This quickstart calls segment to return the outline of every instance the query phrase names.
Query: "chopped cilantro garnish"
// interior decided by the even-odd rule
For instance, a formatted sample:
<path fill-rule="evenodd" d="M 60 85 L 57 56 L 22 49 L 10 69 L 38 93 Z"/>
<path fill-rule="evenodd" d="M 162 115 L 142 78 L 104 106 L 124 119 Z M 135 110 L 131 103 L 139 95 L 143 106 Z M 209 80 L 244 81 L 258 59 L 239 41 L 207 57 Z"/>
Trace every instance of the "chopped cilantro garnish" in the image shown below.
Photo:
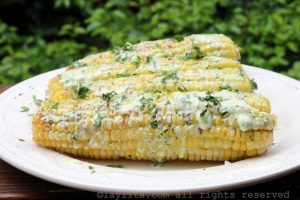
<path fill-rule="evenodd" d="M 158 127 L 158 122 L 155 120 L 151 120 L 150 125 L 153 129 L 157 129 Z"/>
<path fill-rule="evenodd" d="M 147 56 L 146 59 L 146 63 L 148 63 L 152 62 L 153 58 L 152 56 Z"/>
<path fill-rule="evenodd" d="M 205 56 L 202 54 L 199 46 L 195 46 L 194 44 L 193 49 L 193 51 L 189 52 L 187 52 L 183 58 L 184 60 L 195 59 L 199 59 Z"/>
<path fill-rule="evenodd" d="M 35 105 L 39 107 L 40 105 L 41 107 L 42 101 L 43 100 L 37 99 L 37 98 L 34 94 L 33 96 L 33 100 Z"/>
<path fill-rule="evenodd" d="M 206 124 L 208 121 L 209 116 L 206 114 L 210 114 L 207 112 L 210 112 L 206 109 L 200 113 L 200 117 Z"/>
<path fill-rule="evenodd" d="M 94 170 L 94 167 L 93 166 L 89 166 L 88 167 L 90 170 Z"/>
<path fill-rule="evenodd" d="M 28 112 L 29 110 L 29 108 L 25 106 L 22 106 L 20 112 Z"/>
<path fill-rule="evenodd" d="M 172 79 L 174 80 L 176 85 L 177 85 L 178 90 L 182 92 L 187 92 L 187 90 L 182 83 L 179 82 L 179 78 L 177 74 L 177 72 L 173 72 L 169 73 L 165 72 L 164 74 L 163 72 L 163 76 L 161 82 L 164 84 L 168 83 L 167 82 L 167 80 Z"/>
<path fill-rule="evenodd" d="M 94 167 L 89 165 L 88 168 L 89 169 L 91 174 L 95 173 L 96 172 Z"/>
<path fill-rule="evenodd" d="M 78 141 L 78 139 L 79 133 L 75 132 L 77 133 L 73 133 L 70 137 L 70 140 L 74 141 Z"/>
<path fill-rule="evenodd" d="M 162 93 L 162 92 L 158 90 L 148 89 L 143 92 L 148 93 Z"/>
<path fill-rule="evenodd" d="M 178 83 L 177 82 L 178 90 L 182 92 L 187 92 L 187 89 L 182 85 L 184 84 Z"/>
<path fill-rule="evenodd" d="M 188 53 L 187 52 L 183 58 L 185 60 L 193 59 L 194 58 L 193 53 L 189 52 Z"/>
<path fill-rule="evenodd" d="M 106 165 L 107 167 L 118 168 L 123 168 L 123 165 L 119 164 L 114 164 L 112 165 Z"/>
<path fill-rule="evenodd" d="M 111 92 L 102 94 L 102 99 L 108 102 L 110 102 L 113 97 L 117 95 L 118 94 L 114 91 Z"/>
<path fill-rule="evenodd" d="M 227 85 L 223 85 L 219 87 L 221 88 L 219 89 L 224 90 L 232 91 L 232 87 L 228 84 Z"/>
<path fill-rule="evenodd" d="M 169 79 L 173 79 L 178 81 L 179 79 L 178 74 L 177 76 L 177 72 L 172 72 L 170 73 L 165 73 L 163 74 L 162 83 L 166 84 L 166 81 Z"/>
<path fill-rule="evenodd" d="M 207 111 L 207 109 L 203 110 L 200 114 L 200 117 L 204 117 Z"/>
<path fill-rule="evenodd" d="M 49 107 L 52 109 L 57 109 L 59 105 L 59 103 L 56 103 L 52 105 Z"/>
<path fill-rule="evenodd" d="M 251 89 L 254 90 L 258 89 L 258 86 L 254 79 L 251 79 L 250 81 L 251 85 Z"/>
<path fill-rule="evenodd" d="M 222 118 L 227 117 L 229 114 L 229 112 L 227 111 L 223 112 L 220 113 L 220 114 Z"/>
<path fill-rule="evenodd" d="M 131 75 L 129 72 L 125 72 L 121 73 L 117 73 L 116 76 L 118 78 L 123 77 L 127 77 Z"/>
<path fill-rule="evenodd" d="M 152 166 L 155 167 L 162 167 L 168 162 L 164 160 L 155 160 L 157 161 L 153 161 Z"/>
<path fill-rule="evenodd" d="M 211 103 L 215 106 L 219 104 L 220 102 L 220 98 L 212 96 L 211 93 L 212 92 L 207 92 L 206 95 L 208 96 L 202 97 L 198 97 L 198 100 L 201 101 L 207 101 Z"/>
<path fill-rule="evenodd" d="M 86 98 L 89 91 L 89 88 L 85 86 L 82 85 L 82 84 L 78 84 L 80 85 L 77 85 L 77 87 L 73 87 L 73 89 L 76 95 L 77 99 L 84 99 Z"/>
<path fill-rule="evenodd" d="M 153 98 L 147 98 L 143 97 L 139 100 L 141 104 L 140 109 L 141 110 L 145 110 L 143 109 L 147 108 L 147 113 L 151 113 L 156 107 L 156 105 L 153 101 Z"/>
<path fill-rule="evenodd" d="M 141 63 L 141 59 L 140 56 L 137 56 L 133 61 L 133 62 L 135 65 L 137 69 Z"/>

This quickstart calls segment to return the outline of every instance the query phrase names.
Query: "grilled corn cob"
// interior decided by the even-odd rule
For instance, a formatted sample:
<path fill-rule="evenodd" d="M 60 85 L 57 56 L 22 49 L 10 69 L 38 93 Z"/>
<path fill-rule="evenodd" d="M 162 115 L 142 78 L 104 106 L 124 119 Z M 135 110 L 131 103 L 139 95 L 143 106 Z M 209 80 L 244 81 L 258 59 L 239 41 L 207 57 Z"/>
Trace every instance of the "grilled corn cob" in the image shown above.
<path fill-rule="evenodd" d="M 172 160 L 176 159 L 195 160 L 234 160 L 262 154 L 272 142 L 272 132 L 275 122 L 274 116 L 269 113 L 269 103 L 264 97 L 250 93 L 243 93 L 226 91 L 214 92 L 176 92 L 167 94 L 155 91 L 139 93 L 128 91 L 124 93 L 113 93 L 107 94 L 102 97 L 83 101 L 69 100 L 62 103 L 55 109 L 49 109 L 49 104 L 45 104 L 41 111 L 33 117 L 34 139 L 38 144 L 63 152 L 70 153 L 76 156 L 81 156 L 93 158 L 125 158 L 149 160 Z"/>
<path fill-rule="evenodd" d="M 115 64 L 119 62 L 136 62 L 137 59 L 144 60 L 145 61 L 153 56 L 157 58 L 170 57 L 180 57 L 185 58 L 207 56 L 207 55 L 221 57 L 230 58 L 235 60 L 239 60 L 240 58 L 239 48 L 235 45 L 231 39 L 226 36 L 222 34 L 197 34 L 185 37 L 184 37 L 182 41 L 179 41 L 175 39 L 166 39 L 154 41 L 147 41 L 143 42 L 133 45 L 129 43 L 126 43 L 123 48 L 116 48 L 110 51 L 89 56 L 74 63 L 75 66 L 95 65 L 98 66 L 104 64 L 104 65 L 111 64 Z"/>
<path fill-rule="evenodd" d="M 153 88 L 166 91 L 208 91 L 217 91 L 225 87 L 235 90 L 251 92 L 251 81 L 247 75 L 242 71 L 241 64 L 237 61 L 226 58 L 212 57 L 207 57 L 200 60 L 194 60 L 168 59 L 155 61 L 156 65 L 160 65 L 160 68 L 155 68 L 150 64 L 133 68 L 122 65 L 116 69 L 110 66 L 104 67 L 88 67 L 67 71 L 63 74 L 56 77 L 49 82 L 49 97 L 55 101 L 60 101 L 71 98 L 76 98 L 76 89 L 79 85 L 87 87 L 90 91 L 89 95 L 100 95 L 113 88 L 116 90 L 121 91 L 129 87 L 134 90 L 138 91 Z"/>
<path fill-rule="evenodd" d="M 136 75 L 159 73 L 181 70 L 183 71 L 188 70 L 198 74 L 198 68 L 205 69 L 222 68 L 241 68 L 240 63 L 236 60 L 240 59 L 239 48 L 233 43 L 231 39 L 221 34 L 199 34 L 186 37 L 181 42 L 174 39 L 168 39 L 153 41 L 142 42 L 138 44 L 134 45 L 128 43 L 122 48 L 118 48 L 114 50 L 94 55 L 89 56 L 73 63 L 66 72 L 50 81 L 49 88 L 49 94 L 50 98 L 62 97 L 69 98 L 75 95 L 69 95 L 71 87 L 75 87 L 80 83 L 86 84 L 88 82 L 113 78 L 126 77 Z M 61 93 L 56 93 L 57 91 L 52 90 L 53 86 L 61 88 Z M 246 85 L 242 91 L 249 91 L 249 80 L 245 80 L 248 84 L 248 90 Z M 232 88 L 236 90 L 241 88 Z"/>

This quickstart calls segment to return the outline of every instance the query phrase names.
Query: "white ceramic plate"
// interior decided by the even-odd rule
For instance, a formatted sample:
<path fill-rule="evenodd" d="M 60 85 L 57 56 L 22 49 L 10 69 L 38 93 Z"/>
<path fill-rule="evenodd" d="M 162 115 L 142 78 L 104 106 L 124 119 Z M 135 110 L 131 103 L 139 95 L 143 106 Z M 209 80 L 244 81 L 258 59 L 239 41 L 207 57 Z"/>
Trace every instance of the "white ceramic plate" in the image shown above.
<path fill-rule="evenodd" d="M 162 193 L 195 192 L 229 189 L 265 181 L 299 169 L 300 163 L 300 103 L 300 82 L 276 73 L 248 66 L 244 66 L 249 75 L 255 79 L 259 87 L 257 92 L 265 95 L 271 100 L 272 110 L 278 117 L 278 126 L 275 132 L 275 144 L 262 156 L 232 163 L 208 162 L 185 162 L 181 161 L 168 163 L 162 168 L 153 168 L 151 162 L 119 160 L 115 161 L 79 160 L 38 146 L 32 141 L 31 120 L 29 115 L 20 111 L 20 106 L 28 106 L 32 108 L 32 96 L 35 95 L 39 98 L 44 98 L 48 80 L 57 74 L 61 73 L 64 69 L 57 70 L 34 77 L 15 86 L 0 95 L 0 154 L 2 159 L 21 170 L 38 177 L 59 184 L 80 189 L 99 192 L 142 193 Z M 107 167 L 108 164 L 121 164 L 126 168 L 115 168 Z M 93 174 L 89 166 L 93 167 L 95 172 Z"/>

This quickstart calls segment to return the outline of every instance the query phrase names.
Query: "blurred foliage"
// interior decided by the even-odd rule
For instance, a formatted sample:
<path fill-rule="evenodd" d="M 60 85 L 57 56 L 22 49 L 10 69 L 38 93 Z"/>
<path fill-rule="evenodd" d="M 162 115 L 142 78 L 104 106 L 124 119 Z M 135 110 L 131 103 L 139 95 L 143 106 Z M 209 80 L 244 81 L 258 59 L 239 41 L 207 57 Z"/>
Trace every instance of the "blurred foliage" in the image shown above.
<path fill-rule="evenodd" d="M 0 84 L 14 83 L 43 72 L 68 65 L 73 61 L 91 53 L 104 50 L 113 46 L 118 46 L 123 44 L 127 41 L 134 43 L 144 40 L 158 39 L 180 34 L 187 35 L 194 33 L 223 33 L 231 37 L 241 47 L 242 55 L 242 62 L 252 65 L 281 72 L 293 77 L 300 79 L 300 0 L 276 0 L 272 1 L 262 0 L 213 0 L 207 1 L 199 0 L 71 0 L 0 0 Z"/>

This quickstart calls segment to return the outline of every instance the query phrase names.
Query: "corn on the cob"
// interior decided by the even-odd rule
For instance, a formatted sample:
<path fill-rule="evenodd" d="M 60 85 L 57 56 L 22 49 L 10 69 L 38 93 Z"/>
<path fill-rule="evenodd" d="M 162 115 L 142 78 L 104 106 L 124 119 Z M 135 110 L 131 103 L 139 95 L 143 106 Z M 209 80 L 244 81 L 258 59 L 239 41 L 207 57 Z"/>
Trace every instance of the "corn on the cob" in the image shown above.
<path fill-rule="evenodd" d="M 73 63 L 66 72 L 50 81 L 49 90 L 50 98 L 60 96 L 61 98 L 62 94 L 56 94 L 56 91 L 51 90 L 51 84 L 62 88 L 63 93 L 68 93 L 71 87 L 77 86 L 77 84 L 113 78 L 124 77 L 135 75 L 159 73 L 182 70 L 183 71 L 188 70 L 198 74 L 198 69 L 231 68 L 241 68 L 240 64 L 237 60 L 240 58 L 239 49 L 232 41 L 231 39 L 221 34 L 198 34 L 185 37 L 183 41 L 179 41 L 172 39 L 142 42 L 138 44 L 134 45 L 128 43 L 122 48 L 118 48 L 114 50 L 94 55 L 89 56 Z M 73 95 L 63 95 L 70 98 Z M 241 88 L 232 88 L 236 90 Z M 248 83 L 248 89 L 250 88 Z M 249 91 L 246 89 L 243 91 Z"/>
<path fill-rule="evenodd" d="M 120 68 L 115 69 L 111 66 L 94 68 L 94 66 L 71 70 L 67 71 L 63 74 L 56 77 L 49 82 L 49 97 L 55 101 L 61 101 L 67 99 L 76 97 L 76 91 L 73 90 L 79 85 L 84 85 L 89 88 L 91 92 L 89 95 L 100 95 L 108 90 L 115 88 L 115 90 L 122 90 L 129 87 L 133 90 L 137 91 L 150 89 L 151 88 L 170 92 L 179 90 L 196 91 L 217 91 L 225 87 L 235 90 L 250 92 L 251 90 L 251 82 L 249 78 L 242 70 L 239 62 L 227 58 L 207 57 L 200 60 L 193 60 L 187 61 L 174 58 L 165 60 L 163 62 L 155 61 L 161 67 L 155 69 L 150 65 L 145 64 L 145 65 L 138 68 L 132 68 L 125 65 L 121 65 Z"/>
<path fill-rule="evenodd" d="M 100 65 L 115 64 L 119 62 L 136 62 L 137 58 L 142 61 L 153 56 L 156 58 L 170 58 L 179 57 L 186 58 L 190 57 L 213 56 L 221 57 L 230 58 L 234 60 L 239 60 L 240 58 L 239 48 L 235 45 L 231 39 L 226 36 L 222 34 L 197 34 L 186 37 L 184 37 L 182 41 L 178 41 L 175 39 L 167 39 L 152 41 L 147 41 L 143 42 L 133 45 L 129 43 L 126 43 L 123 48 L 117 48 L 106 52 L 88 56 L 84 58 L 73 64 L 76 66 L 93 65 L 99 66 Z"/>
<path fill-rule="evenodd" d="M 275 122 L 274 116 L 262 110 L 270 110 L 267 100 L 259 95 L 226 91 L 214 92 L 177 92 L 166 94 L 155 91 L 139 93 L 129 91 L 125 93 L 111 93 L 105 97 L 81 101 L 69 100 L 60 104 L 57 109 L 49 109 L 49 105 L 45 104 L 44 108 L 33 117 L 34 141 L 41 145 L 78 156 L 82 156 L 94 158 L 126 158 L 150 160 L 165 160 L 176 159 L 199 160 L 235 160 L 251 156 L 262 154 L 272 142 L 272 132 Z M 266 102 L 258 106 L 257 102 Z"/>
<path fill-rule="evenodd" d="M 274 115 L 270 114 L 271 110 L 269 100 L 260 95 L 253 93 L 253 82 L 245 73 L 238 61 L 240 57 L 238 48 L 231 39 L 223 35 L 213 34 L 211 35 L 193 35 L 186 37 L 181 41 L 170 39 L 143 42 L 133 45 L 128 43 L 122 48 L 86 57 L 76 62 L 65 72 L 49 81 L 48 88 L 48 97 L 39 111 L 33 115 L 33 139 L 39 145 L 77 156 L 108 159 L 115 158 L 128 158 L 142 160 L 173 160 L 177 159 L 192 160 L 237 160 L 262 154 L 272 142 L 274 125 L 276 121 Z"/>

